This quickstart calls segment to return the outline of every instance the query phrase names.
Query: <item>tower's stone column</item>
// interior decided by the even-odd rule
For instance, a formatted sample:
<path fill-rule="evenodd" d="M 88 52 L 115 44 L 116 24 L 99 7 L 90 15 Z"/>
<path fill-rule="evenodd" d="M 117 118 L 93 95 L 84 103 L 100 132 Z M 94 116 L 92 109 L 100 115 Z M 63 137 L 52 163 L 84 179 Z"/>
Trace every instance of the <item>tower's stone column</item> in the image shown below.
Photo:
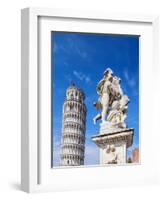
<path fill-rule="evenodd" d="M 83 165 L 84 163 L 85 142 L 86 119 L 86 114 L 87 112 L 86 107 L 84 103 L 85 96 L 82 90 L 74 85 L 75 84 L 71 84 L 69 88 L 67 89 L 66 93 L 66 97 L 65 101 L 63 105 L 63 109 L 62 130 L 61 152 L 60 158 L 61 156 L 60 164 L 63 166 L 72 166 Z"/>

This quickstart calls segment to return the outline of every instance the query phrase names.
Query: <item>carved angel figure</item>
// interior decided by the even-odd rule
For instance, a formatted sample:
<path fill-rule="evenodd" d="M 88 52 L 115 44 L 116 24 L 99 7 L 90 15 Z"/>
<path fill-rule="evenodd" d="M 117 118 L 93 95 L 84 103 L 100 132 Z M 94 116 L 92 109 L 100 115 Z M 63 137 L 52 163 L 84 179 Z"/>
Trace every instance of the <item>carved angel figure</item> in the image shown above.
<path fill-rule="evenodd" d="M 107 118 L 107 121 L 110 122 L 110 126 L 118 128 L 126 128 L 126 125 L 125 120 L 127 116 L 127 113 L 129 100 L 128 96 L 124 95 L 123 95 L 119 101 L 118 100 L 114 101 L 111 108 L 112 108 Z"/>
<path fill-rule="evenodd" d="M 112 70 L 109 68 L 105 70 L 103 79 L 98 83 L 97 88 L 97 93 L 99 96 L 99 97 L 98 101 L 94 103 L 94 106 L 98 109 L 102 109 L 102 112 L 96 116 L 93 120 L 95 124 L 97 120 L 102 118 L 102 121 L 105 121 L 106 117 L 106 116 L 108 113 L 109 109 L 110 97 L 111 97 L 110 92 L 111 92 L 110 90 L 111 80 L 113 76 L 112 74 L 113 74 Z"/>
<path fill-rule="evenodd" d="M 97 88 L 97 93 L 99 96 L 99 97 L 98 101 L 94 103 L 94 105 L 97 109 L 101 109 L 102 110 L 101 113 L 97 114 L 93 120 L 95 125 L 98 119 L 102 119 L 102 122 L 108 121 L 109 123 L 113 125 L 116 124 L 121 124 L 122 127 L 125 127 L 125 125 L 124 121 L 127 115 L 127 105 L 129 101 L 128 97 L 127 96 L 123 94 L 123 91 L 120 85 L 120 81 L 122 81 L 118 77 L 113 75 L 113 71 L 109 68 L 107 68 L 104 73 L 104 76 L 102 80 L 98 83 Z"/>

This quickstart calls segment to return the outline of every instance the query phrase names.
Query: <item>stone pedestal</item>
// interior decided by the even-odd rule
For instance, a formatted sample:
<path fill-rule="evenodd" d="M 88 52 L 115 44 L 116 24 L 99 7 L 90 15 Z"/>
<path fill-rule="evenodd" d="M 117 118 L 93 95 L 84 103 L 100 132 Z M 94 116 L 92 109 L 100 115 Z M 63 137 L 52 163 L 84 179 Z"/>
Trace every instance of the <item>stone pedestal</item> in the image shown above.
<path fill-rule="evenodd" d="M 131 146 L 133 142 L 133 139 L 134 129 L 130 128 L 112 128 L 107 126 L 107 124 L 103 124 L 100 128 L 100 134 L 96 135 L 93 136 L 92 139 L 100 148 L 100 164 L 125 164 L 127 161 L 127 148 Z"/>

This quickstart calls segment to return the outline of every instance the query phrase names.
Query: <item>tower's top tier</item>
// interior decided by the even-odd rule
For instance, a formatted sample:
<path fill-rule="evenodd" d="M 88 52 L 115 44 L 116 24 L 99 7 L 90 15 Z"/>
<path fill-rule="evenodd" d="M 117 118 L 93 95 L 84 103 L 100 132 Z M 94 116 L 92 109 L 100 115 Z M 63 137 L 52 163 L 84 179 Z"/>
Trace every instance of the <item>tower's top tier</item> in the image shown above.
<path fill-rule="evenodd" d="M 76 86 L 75 86 L 74 82 L 71 81 L 70 86 L 67 88 L 66 93 L 66 100 L 75 100 L 83 102 L 85 98 L 84 92 L 82 90 Z"/>

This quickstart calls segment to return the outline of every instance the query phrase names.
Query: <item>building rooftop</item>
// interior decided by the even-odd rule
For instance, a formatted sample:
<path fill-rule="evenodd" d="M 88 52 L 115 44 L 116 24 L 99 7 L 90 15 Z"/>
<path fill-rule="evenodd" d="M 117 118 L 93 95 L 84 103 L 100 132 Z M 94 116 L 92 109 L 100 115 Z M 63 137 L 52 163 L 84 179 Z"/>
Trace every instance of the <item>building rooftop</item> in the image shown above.
<path fill-rule="evenodd" d="M 71 80 L 70 82 L 70 86 L 66 89 L 68 90 L 73 89 L 73 88 L 81 92 L 84 98 L 85 98 L 85 95 L 82 89 L 76 86 L 73 80 Z"/>

